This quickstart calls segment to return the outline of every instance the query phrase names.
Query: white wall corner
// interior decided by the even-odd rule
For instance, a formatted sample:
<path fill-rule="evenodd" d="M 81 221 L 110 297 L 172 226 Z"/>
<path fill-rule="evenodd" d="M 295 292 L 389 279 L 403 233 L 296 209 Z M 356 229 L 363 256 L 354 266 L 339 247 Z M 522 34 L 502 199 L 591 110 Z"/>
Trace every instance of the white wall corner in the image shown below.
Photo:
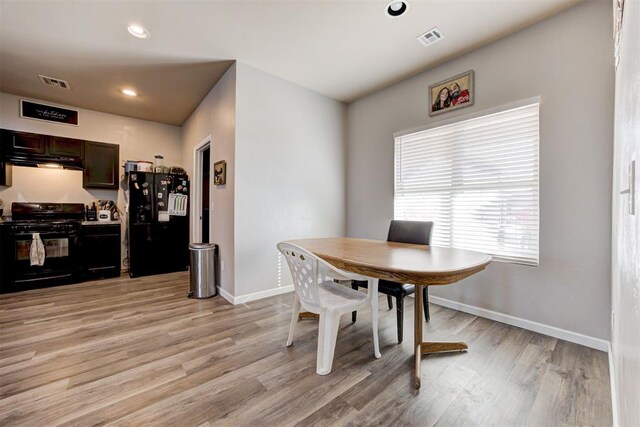
<path fill-rule="evenodd" d="M 461 303 L 436 296 L 430 295 L 429 302 L 435 304 L 496 321 L 518 327 L 528 330 L 588 347 L 605 352 L 610 351 L 610 342 L 608 341 L 536 322 L 482 308 Z"/>
<path fill-rule="evenodd" d="M 613 358 L 614 357 L 611 343 L 609 341 L 608 350 L 609 372 L 610 378 L 611 400 L 612 416 L 613 426 L 615 427 L 619 426 L 618 415 L 618 404 L 616 388 L 615 383 L 615 366 Z"/>
<path fill-rule="evenodd" d="M 236 304 L 234 296 L 219 286 L 217 288 L 220 296 L 224 297 L 223 298 L 229 302 L 234 305 Z"/>

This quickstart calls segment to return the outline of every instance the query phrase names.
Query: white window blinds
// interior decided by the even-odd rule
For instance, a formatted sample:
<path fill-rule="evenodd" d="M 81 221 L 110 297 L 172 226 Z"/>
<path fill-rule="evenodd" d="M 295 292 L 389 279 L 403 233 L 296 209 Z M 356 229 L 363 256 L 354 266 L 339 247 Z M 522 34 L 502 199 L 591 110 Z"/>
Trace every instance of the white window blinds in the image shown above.
<path fill-rule="evenodd" d="M 539 229 L 539 103 L 529 105 L 396 137 L 395 142 L 395 182 L 394 215 L 396 219 L 434 221 L 432 245 L 474 250 L 491 254 L 495 259 L 530 265 L 538 265 Z"/>

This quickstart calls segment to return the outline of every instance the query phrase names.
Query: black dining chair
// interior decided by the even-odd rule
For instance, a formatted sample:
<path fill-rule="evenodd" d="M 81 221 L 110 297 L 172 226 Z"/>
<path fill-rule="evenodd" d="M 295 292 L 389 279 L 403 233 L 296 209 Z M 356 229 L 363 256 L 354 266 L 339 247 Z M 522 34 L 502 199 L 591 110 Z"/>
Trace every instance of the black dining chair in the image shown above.
<path fill-rule="evenodd" d="M 429 245 L 430 243 L 433 226 L 433 222 L 418 221 L 392 220 L 390 224 L 387 241 L 392 242 Z M 381 279 L 379 280 L 378 291 L 387 295 L 389 309 L 393 308 L 392 298 L 396 299 L 397 329 L 398 343 L 403 342 L 403 310 L 404 306 L 403 301 L 405 297 L 415 292 L 415 285 L 398 283 Z M 425 318 L 428 323 L 430 319 L 428 300 L 428 287 L 425 287 L 423 294 L 423 302 Z M 352 282 L 352 288 L 357 290 L 360 287 L 367 287 L 367 281 L 353 281 Z M 352 315 L 352 321 L 356 322 L 357 312 L 353 310 Z"/>

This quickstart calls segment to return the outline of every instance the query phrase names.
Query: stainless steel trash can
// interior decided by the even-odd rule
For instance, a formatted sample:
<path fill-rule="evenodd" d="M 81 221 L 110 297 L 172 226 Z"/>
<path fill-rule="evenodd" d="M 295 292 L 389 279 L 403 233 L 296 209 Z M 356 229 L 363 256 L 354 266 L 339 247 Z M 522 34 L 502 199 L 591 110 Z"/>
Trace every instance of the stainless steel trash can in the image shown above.
<path fill-rule="evenodd" d="M 190 253 L 190 289 L 188 295 L 191 298 L 203 299 L 212 297 L 217 295 L 216 268 L 215 264 L 218 247 L 216 244 L 204 243 L 193 243 L 189 245 Z"/>

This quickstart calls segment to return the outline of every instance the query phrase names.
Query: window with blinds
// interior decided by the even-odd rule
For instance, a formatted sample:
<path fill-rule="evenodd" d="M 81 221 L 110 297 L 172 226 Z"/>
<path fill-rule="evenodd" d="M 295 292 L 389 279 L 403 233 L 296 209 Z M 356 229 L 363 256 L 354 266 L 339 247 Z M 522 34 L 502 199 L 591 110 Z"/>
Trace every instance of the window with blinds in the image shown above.
<path fill-rule="evenodd" d="M 473 250 L 488 253 L 498 260 L 530 265 L 539 265 L 539 102 L 446 125 L 395 137 L 395 181 L 394 218 L 400 219 L 434 221 L 434 228 L 432 239 L 433 245 Z"/>

